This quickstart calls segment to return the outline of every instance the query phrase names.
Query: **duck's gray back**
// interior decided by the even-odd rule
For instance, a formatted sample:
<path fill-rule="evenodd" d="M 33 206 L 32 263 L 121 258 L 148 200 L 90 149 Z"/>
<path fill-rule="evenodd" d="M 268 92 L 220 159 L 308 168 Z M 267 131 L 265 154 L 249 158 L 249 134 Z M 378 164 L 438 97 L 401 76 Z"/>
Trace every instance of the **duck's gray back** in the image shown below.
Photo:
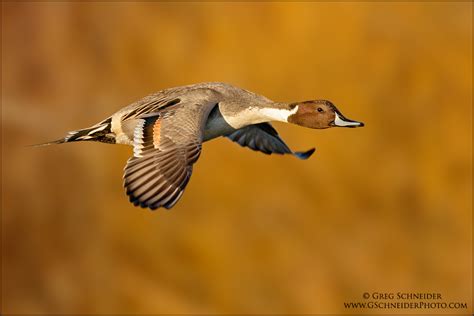
<path fill-rule="evenodd" d="M 165 89 L 149 95 L 123 108 L 111 116 L 112 122 L 112 130 L 116 135 L 116 139 L 117 143 L 131 144 L 137 120 L 140 116 L 157 114 L 167 108 L 186 106 L 190 104 L 205 104 L 212 107 L 219 104 L 219 110 L 212 112 L 213 121 L 206 124 L 204 141 L 234 131 L 226 122 L 222 115 L 227 116 L 236 116 L 247 107 L 262 104 L 267 104 L 272 101 L 265 97 L 229 84 L 218 82 L 208 82 Z M 176 124 L 179 124 L 179 118 L 176 118 Z"/>

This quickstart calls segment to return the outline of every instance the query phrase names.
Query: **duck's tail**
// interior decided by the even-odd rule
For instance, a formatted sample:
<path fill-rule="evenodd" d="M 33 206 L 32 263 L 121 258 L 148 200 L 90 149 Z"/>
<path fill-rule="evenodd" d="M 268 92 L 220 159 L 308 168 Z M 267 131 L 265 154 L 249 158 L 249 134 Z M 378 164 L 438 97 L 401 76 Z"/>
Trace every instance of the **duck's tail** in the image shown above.
<path fill-rule="evenodd" d="M 74 131 L 68 132 L 66 136 L 60 139 L 44 143 L 33 145 L 31 145 L 35 147 L 66 143 L 70 142 L 85 141 L 96 141 L 108 143 L 115 143 L 115 135 L 111 131 L 111 120 L 110 118 L 91 127 Z"/>

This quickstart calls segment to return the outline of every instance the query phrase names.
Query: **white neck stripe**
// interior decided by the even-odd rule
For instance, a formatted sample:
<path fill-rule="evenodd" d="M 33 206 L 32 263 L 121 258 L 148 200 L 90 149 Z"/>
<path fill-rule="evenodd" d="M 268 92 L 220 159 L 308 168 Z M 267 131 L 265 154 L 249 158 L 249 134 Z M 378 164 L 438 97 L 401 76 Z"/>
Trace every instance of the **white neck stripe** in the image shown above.
<path fill-rule="evenodd" d="M 298 106 L 295 106 L 294 108 L 290 110 L 286 109 L 268 108 L 263 108 L 258 110 L 261 114 L 263 116 L 269 119 L 269 121 L 273 121 L 288 122 L 289 115 L 290 116 L 294 114 L 298 111 Z"/>
<path fill-rule="evenodd" d="M 223 113 L 224 120 L 232 127 L 235 129 L 239 129 L 243 127 L 248 125 L 261 123 L 273 121 L 288 122 L 289 116 L 294 115 L 298 110 L 297 106 L 293 109 L 283 109 L 267 107 L 265 108 L 253 107 L 249 107 L 242 111 L 233 115 L 228 116 Z"/>

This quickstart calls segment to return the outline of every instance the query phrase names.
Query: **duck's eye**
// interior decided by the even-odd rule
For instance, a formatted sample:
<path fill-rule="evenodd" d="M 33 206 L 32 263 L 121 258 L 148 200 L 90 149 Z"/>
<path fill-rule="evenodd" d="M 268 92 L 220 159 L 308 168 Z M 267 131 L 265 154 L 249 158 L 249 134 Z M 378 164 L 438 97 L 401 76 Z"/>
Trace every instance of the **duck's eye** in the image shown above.
<path fill-rule="evenodd" d="M 325 111 L 320 107 L 316 110 L 321 113 Z"/>

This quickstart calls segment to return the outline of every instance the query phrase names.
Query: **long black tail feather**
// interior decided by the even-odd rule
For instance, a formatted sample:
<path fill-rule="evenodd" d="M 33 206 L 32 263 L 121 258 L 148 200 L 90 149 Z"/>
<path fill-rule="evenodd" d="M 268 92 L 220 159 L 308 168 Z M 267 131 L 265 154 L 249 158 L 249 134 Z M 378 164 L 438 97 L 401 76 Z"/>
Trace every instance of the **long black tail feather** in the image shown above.
<path fill-rule="evenodd" d="M 111 130 L 111 122 L 110 118 L 104 121 L 103 121 L 98 124 L 91 127 L 75 131 L 70 132 L 63 138 L 56 140 L 44 143 L 33 145 L 31 146 L 37 147 L 71 142 L 84 141 L 96 141 L 108 143 L 115 143 L 115 137 Z"/>

